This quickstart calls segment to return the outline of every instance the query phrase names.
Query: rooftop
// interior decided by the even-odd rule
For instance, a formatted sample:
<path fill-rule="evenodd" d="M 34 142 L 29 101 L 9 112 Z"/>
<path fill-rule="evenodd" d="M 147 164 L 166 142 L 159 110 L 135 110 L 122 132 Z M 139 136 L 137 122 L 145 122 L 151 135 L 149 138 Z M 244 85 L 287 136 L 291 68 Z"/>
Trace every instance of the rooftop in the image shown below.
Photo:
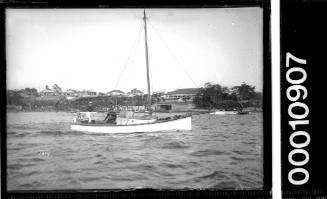
<path fill-rule="evenodd" d="M 201 88 L 187 88 L 183 89 L 178 89 L 174 91 L 168 92 L 167 95 L 171 95 L 182 94 L 197 94 L 200 89 Z"/>
<path fill-rule="evenodd" d="M 108 93 L 108 94 L 116 92 L 117 93 L 122 93 L 123 94 L 125 92 L 118 90 L 113 90 L 106 93 Z"/>
<path fill-rule="evenodd" d="M 129 92 L 127 93 L 130 94 L 143 94 L 143 92 L 135 88 L 133 89 Z"/>

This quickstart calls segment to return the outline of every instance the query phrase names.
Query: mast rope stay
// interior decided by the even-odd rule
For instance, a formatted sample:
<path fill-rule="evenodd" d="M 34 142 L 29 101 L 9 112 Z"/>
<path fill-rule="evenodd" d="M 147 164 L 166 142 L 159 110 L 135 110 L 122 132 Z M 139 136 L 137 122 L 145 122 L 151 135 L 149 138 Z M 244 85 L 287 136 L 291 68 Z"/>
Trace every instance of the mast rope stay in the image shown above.
<path fill-rule="evenodd" d="M 135 50 L 138 43 L 140 39 L 140 37 L 142 30 L 142 26 L 144 25 L 140 24 L 140 27 L 137 35 L 134 41 L 134 43 L 128 55 L 128 57 L 124 65 L 123 69 L 120 74 L 115 86 L 115 87 L 114 91 L 115 90 L 117 89 L 121 79 L 126 69 L 130 62 L 131 56 L 134 56 L 135 54 Z"/>
<path fill-rule="evenodd" d="M 150 75 L 149 73 L 150 80 L 152 91 L 156 90 L 153 88 L 155 88 L 153 82 L 153 74 L 151 69 L 149 69 L 149 71 Z M 152 68 L 154 68 L 153 66 Z"/>
<path fill-rule="evenodd" d="M 197 84 L 195 82 L 188 73 L 185 69 L 181 63 L 177 58 L 172 51 L 168 46 L 162 37 L 159 33 L 158 31 L 151 22 L 149 19 L 148 21 L 150 25 L 155 31 L 155 32 L 158 36 L 161 41 L 162 41 L 168 50 L 169 52 L 176 61 L 180 67 L 186 75 L 192 82 L 194 85 L 194 86 L 198 88 Z"/>
<path fill-rule="evenodd" d="M 135 55 L 137 51 L 138 46 L 140 39 L 138 39 L 137 44 L 133 52 L 132 56 L 127 72 L 123 87 L 122 88 L 124 91 L 126 87 L 126 83 L 127 84 L 129 79 L 128 79 L 132 68 L 131 65 L 133 64 L 135 57 Z"/>

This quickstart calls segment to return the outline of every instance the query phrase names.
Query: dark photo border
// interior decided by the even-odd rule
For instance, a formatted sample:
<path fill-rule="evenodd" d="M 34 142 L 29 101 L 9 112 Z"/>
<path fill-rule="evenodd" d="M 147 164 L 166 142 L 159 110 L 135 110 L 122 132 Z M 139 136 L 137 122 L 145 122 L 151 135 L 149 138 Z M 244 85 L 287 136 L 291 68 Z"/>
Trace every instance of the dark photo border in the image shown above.
<path fill-rule="evenodd" d="M 280 51 L 281 93 L 281 157 L 282 193 L 283 197 L 301 198 L 327 198 L 327 189 L 326 132 L 326 119 L 325 115 L 327 108 L 324 104 L 325 98 L 324 88 L 326 76 L 325 70 L 326 62 L 327 30 L 323 24 L 326 24 L 327 14 L 327 2 L 323 0 L 282 0 L 280 6 L 280 31 L 281 49 Z M 294 85 L 300 86 L 307 90 L 307 96 L 303 97 L 305 92 L 301 91 L 300 98 L 292 101 L 287 94 L 287 89 Z M 291 109 L 292 113 L 299 116 L 297 118 L 290 114 L 289 107 L 294 105 L 294 103 L 300 103 L 308 108 L 308 113 L 306 117 L 301 118 L 304 112 L 302 108 L 296 107 Z M 301 78 L 301 73 L 294 73 L 290 71 L 296 69 L 302 69 L 306 75 L 306 79 L 302 82 L 294 82 L 287 80 L 287 76 L 295 80 Z M 309 123 L 298 125 L 294 128 L 290 125 L 289 121 L 303 121 L 305 120 Z M 308 139 L 303 136 L 296 136 L 295 132 L 306 132 L 309 138 Z M 293 57 L 306 61 L 301 63 Z M 305 174 L 305 170 L 307 173 L 307 180 L 304 180 Z M 295 91 L 289 95 L 295 97 Z M 308 162 L 303 160 L 306 160 L 305 153 L 307 153 Z M 289 60 L 289 65 L 287 68 L 287 60 Z M 309 140 L 306 145 L 302 143 Z M 294 143 L 290 142 L 291 136 Z M 297 146 L 293 143 L 300 144 Z"/>
<path fill-rule="evenodd" d="M 1 196 L 4 198 L 138 198 L 143 197 L 147 198 L 194 197 L 219 198 L 271 198 L 272 178 L 272 120 L 271 67 L 271 55 L 270 0 L 228 0 L 194 0 L 190 1 L 184 0 L 177 1 L 169 0 L 146 1 L 118 0 L 104 1 L 106 0 L 89 0 L 85 1 L 69 0 L 59 0 L 55 1 L 45 0 L 11 0 L 0 3 L 1 15 L 1 67 L 1 107 L 0 123 L 1 129 Z M 175 190 L 168 191 L 147 189 L 133 190 L 96 190 L 98 189 L 84 190 L 44 191 L 7 191 L 7 178 L 6 123 L 6 76 L 5 33 L 5 9 L 8 8 L 100 8 L 218 8 L 221 7 L 263 7 L 263 13 L 263 87 L 263 141 L 264 167 L 263 171 L 264 179 L 263 190 L 257 190 L 224 191 L 218 190 Z"/>

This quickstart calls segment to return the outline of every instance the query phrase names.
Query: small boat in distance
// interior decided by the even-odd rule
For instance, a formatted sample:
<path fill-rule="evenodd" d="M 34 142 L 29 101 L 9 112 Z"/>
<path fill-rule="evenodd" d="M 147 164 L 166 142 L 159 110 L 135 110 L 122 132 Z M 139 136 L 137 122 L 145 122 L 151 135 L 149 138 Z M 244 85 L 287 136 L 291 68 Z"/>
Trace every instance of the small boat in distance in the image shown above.
<path fill-rule="evenodd" d="M 238 114 L 238 111 L 230 111 L 218 110 L 214 112 L 209 113 L 211 114 L 218 115 L 234 115 Z"/>
<path fill-rule="evenodd" d="M 211 114 L 216 115 L 243 115 L 250 114 L 250 112 L 248 111 L 224 111 L 218 110 L 214 112 L 209 113 Z"/>
<path fill-rule="evenodd" d="M 95 112 L 80 112 L 77 118 L 74 118 L 74 122 L 71 126 L 71 130 L 95 133 L 124 133 L 147 132 L 165 131 L 184 130 L 192 130 L 192 119 L 191 115 L 176 115 L 172 117 L 158 118 L 152 115 L 151 104 L 150 82 L 149 69 L 148 51 L 147 34 L 147 26 L 145 10 L 144 11 L 144 18 L 143 16 L 144 24 L 145 49 L 147 84 L 147 93 L 148 95 L 146 111 L 145 110 L 146 115 L 140 116 L 135 115 L 132 111 L 122 112 L 117 112 L 113 111 L 108 113 L 104 121 L 98 121 L 92 120 L 91 116 Z M 86 118 L 81 117 L 84 115 Z"/>
<path fill-rule="evenodd" d="M 252 113 L 248 111 L 242 111 L 244 110 L 240 111 L 236 114 L 241 115 L 247 115 Z"/>
<path fill-rule="evenodd" d="M 217 115 L 246 115 L 251 113 L 248 111 L 244 111 L 242 107 L 241 109 L 237 110 L 233 109 L 235 110 L 217 110 L 213 112 L 210 112 L 210 114 Z"/>

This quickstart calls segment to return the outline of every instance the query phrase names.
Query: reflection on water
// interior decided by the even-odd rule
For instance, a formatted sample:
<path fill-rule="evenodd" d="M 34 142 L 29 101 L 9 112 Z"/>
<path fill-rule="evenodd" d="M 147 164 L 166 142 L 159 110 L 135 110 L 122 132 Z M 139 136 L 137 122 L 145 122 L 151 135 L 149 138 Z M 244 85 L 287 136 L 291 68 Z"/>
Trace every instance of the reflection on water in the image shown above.
<path fill-rule="evenodd" d="M 8 185 L 8 190 L 32 190 L 39 189 L 43 190 L 64 189 L 116 189 L 139 188 L 174 189 L 192 188 L 237 189 L 261 189 L 263 185 L 263 140 L 262 113 L 257 113 L 250 115 L 214 115 L 206 114 L 193 116 L 191 131 L 120 134 L 93 134 L 77 132 L 69 130 L 69 125 L 74 114 L 58 112 L 21 112 L 7 114 L 7 147 L 8 161 L 7 165 Z"/>

